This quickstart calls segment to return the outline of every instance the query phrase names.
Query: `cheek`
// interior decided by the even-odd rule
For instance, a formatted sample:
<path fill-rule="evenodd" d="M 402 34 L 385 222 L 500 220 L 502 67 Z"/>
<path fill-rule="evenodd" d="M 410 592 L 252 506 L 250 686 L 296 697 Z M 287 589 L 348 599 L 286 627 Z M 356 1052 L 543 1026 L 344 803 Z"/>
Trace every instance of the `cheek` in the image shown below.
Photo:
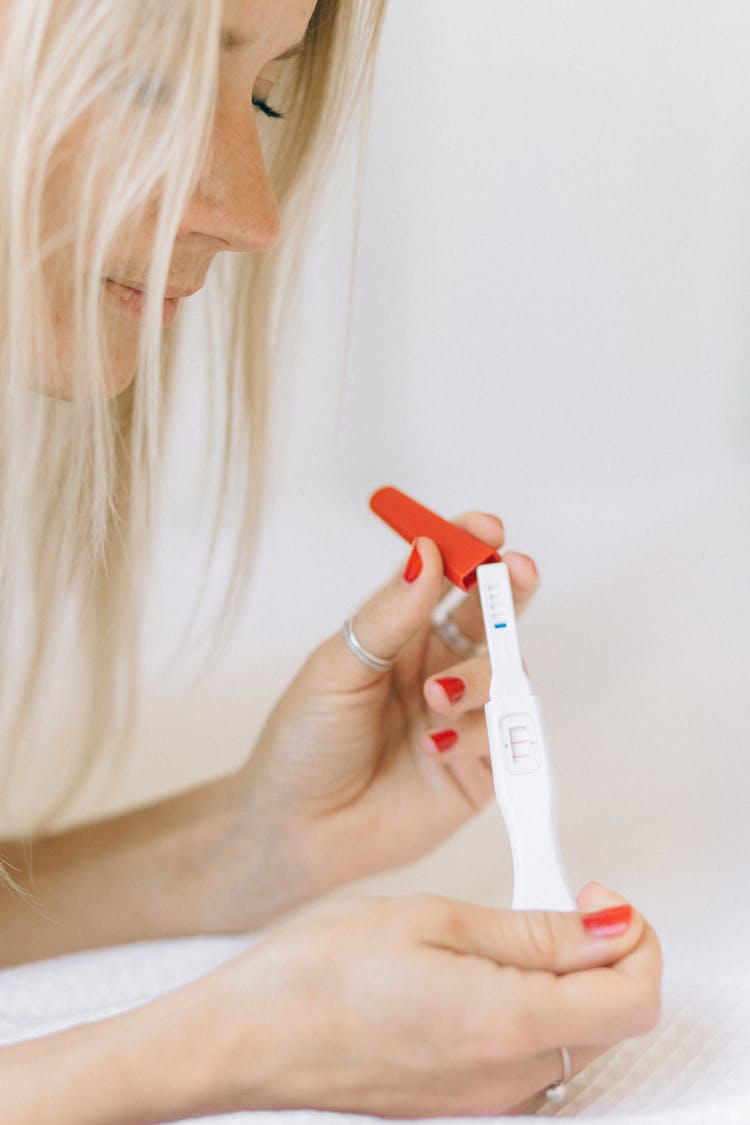
<path fill-rule="evenodd" d="M 55 360 L 53 370 L 45 372 L 37 389 L 49 396 L 73 401 L 87 393 L 76 378 L 77 359 L 74 326 L 69 288 L 64 283 L 61 270 L 56 269 L 47 287 L 51 316 Z M 106 393 L 111 397 L 118 395 L 130 385 L 135 377 L 138 363 L 139 333 L 137 325 L 111 307 L 103 294 L 100 323 L 102 338 L 102 350 L 105 361 L 104 382 Z"/>
<path fill-rule="evenodd" d="M 72 248 L 67 246 L 51 254 L 44 262 L 43 279 L 51 322 L 55 360 L 54 370 L 44 373 L 41 390 L 55 397 L 73 399 L 87 392 L 76 389 L 76 367 L 81 363 L 76 357 L 74 311 L 74 279 L 71 273 Z M 105 387 L 108 395 L 119 394 L 130 385 L 136 373 L 138 353 L 138 325 L 114 308 L 101 282 L 100 324 L 103 354 L 105 358 Z M 60 152 L 45 187 L 42 204 L 42 237 L 54 239 L 63 230 L 74 232 L 79 218 L 77 211 L 80 180 L 73 151 L 77 149 L 76 138 L 70 138 L 70 149 L 66 143 L 65 152 Z M 120 244 L 113 252 L 117 263 L 131 255 L 141 231 L 124 231 L 117 240 Z"/>
<path fill-rule="evenodd" d="M 58 247 L 43 261 L 42 278 L 51 321 L 54 370 L 42 372 L 40 383 L 44 392 L 63 398 L 74 398 L 86 393 L 86 379 L 76 378 L 76 368 L 80 368 L 82 350 L 75 338 L 76 330 L 74 310 L 76 280 L 70 269 L 75 255 L 74 243 L 81 238 L 85 248 L 94 245 L 102 214 L 113 194 L 106 170 L 96 174 L 90 209 L 85 215 L 81 210 L 81 199 L 88 194 L 87 178 L 93 174 L 90 159 L 92 131 L 97 127 L 92 116 L 83 116 L 69 129 L 51 157 L 42 195 L 40 220 L 42 243 Z M 137 372 L 140 325 L 113 303 L 104 287 L 104 277 L 138 286 L 147 277 L 158 212 L 158 200 L 150 200 L 138 213 L 123 218 L 101 264 L 88 263 L 91 276 L 80 279 L 86 287 L 93 282 L 101 292 L 100 319 L 101 351 L 104 358 L 104 384 L 108 395 L 118 395 L 131 384 Z M 61 233 L 65 234 L 65 244 L 61 245 Z M 94 270 L 103 276 L 93 277 Z"/>

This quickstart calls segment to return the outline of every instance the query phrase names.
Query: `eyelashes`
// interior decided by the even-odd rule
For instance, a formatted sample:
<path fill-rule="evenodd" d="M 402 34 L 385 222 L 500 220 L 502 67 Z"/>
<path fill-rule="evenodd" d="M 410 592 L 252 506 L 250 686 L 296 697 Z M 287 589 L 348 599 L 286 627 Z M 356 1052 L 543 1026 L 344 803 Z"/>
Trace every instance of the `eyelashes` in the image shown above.
<path fill-rule="evenodd" d="M 169 103 L 172 95 L 172 91 L 167 83 L 156 78 L 148 77 L 135 84 L 131 97 L 133 104 L 142 109 L 153 110 L 160 108 Z M 272 120 L 285 120 L 286 114 L 276 109 L 262 97 L 254 96 L 252 100 L 252 106 L 265 117 Z"/>
<path fill-rule="evenodd" d="M 280 112 L 275 109 L 262 99 L 253 97 L 252 102 L 253 106 L 265 116 L 275 120 L 283 120 L 286 115 Z"/>

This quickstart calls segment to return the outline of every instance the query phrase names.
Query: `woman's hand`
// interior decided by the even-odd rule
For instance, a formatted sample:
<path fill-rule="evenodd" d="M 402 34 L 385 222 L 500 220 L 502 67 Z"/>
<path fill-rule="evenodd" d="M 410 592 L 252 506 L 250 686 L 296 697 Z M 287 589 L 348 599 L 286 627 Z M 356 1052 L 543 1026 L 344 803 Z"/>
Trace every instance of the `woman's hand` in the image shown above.
<path fill-rule="evenodd" d="M 522 1107 L 562 1076 L 561 1046 L 567 1047 L 576 1071 L 618 1040 L 648 1031 L 658 1018 L 661 951 L 650 926 L 635 912 L 606 917 L 601 910 L 623 901 L 592 883 L 579 895 L 579 907 L 596 915 L 499 911 L 428 897 L 327 904 L 271 931 L 259 944 L 195 982 L 116 1017 L 0 1049 L 0 1120 L 48 1125 L 105 1125 L 114 1121 L 151 1123 L 242 1110 L 309 1108 L 395 1116 L 497 1114 Z"/>
<path fill-rule="evenodd" d="M 653 931 L 637 912 L 614 927 L 599 917 L 598 932 L 590 932 L 580 915 L 492 910 L 437 898 L 419 897 L 327 904 L 273 930 L 263 942 L 192 987 L 191 1009 L 202 1024 L 201 1046 L 224 1092 L 219 1109 L 305 1107 L 391 1116 L 498 1114 L 519 1106 L 562 1076 L 560 1046 L 568 1047 L 574 1072 L 619 1040 L 651 1030 L 659 1010 L 660 950 Z M 587 912 L 623 901 L 594 883 L 578 899 Z"/>
<path fill-rule="evenodd" d="M 339 632 L 314 653 L 274 710 L 247 765 L 240 772 L 152 805 L 34 842 L 33 907 L 0 886 L 0 965 L 92 946 L 182 934 L 253 930 L 339 883 L 420 856 L 455 829 L 488 799 L 492 790 L 482 706 L 488 691 L 489 668 L 485 657 L 458 663 L 430 626 L 431 614 L 445 587 L 440 556 L 431 540 L 419 539 L 420 573 L 410 583 L 399 573 L 358 611 L 354 624 L 361 641 L 376 654 L 397 658 L 391 673 L 373 673 L 350 652 Z M 506 553 L 519 609 L 536 587 L 536 570 L 525 556 Z M 503 525 L 492 516 L 472 515 L 458 521 L 494 547 L 503 545 Z M 464 631 L 480 640 L 483 634 L 478 598 L 474 592 L 454 615 Z M 27 861 L 25 845 L 3 842 L 0 851 L 25 886 Z M 448 728 L 457 731 L 456 745 L 441 755 L 428 732 Z M 452 703 L 440 679 L 460 679 L 463 692 Z"/>
<path fill-rule="evenodd" d="M 315 891 L 322 891 L 350 879 L 410 861 L 431 849 L 485 804 L 493 792 L 483 711 L 489 688 L 489 663 L 486 655 L 459 662 L 431 627 L 431 614 L 446 589 L 440 554 L 433 541 L 420 537 L 406 567 L 359 609 L 355 617 L 356 636 L 371 653 L 396 660 L 391 672 L 372 671 L 353 655 L 339 632 L 314 651 L 269 718 L 243 776 L 254 802 L 281 811 L 286 848 L 294 838 Z M 536 568 L 528 557 L 507 552 L 504 557 L 510 572 L 517 609 L 521 610 L 537 587 Z M 475 513 L 455 521 L 494 548 L 503 546 L 503 525 L 496 517 Z M 484 638 L 478 594 L 475 589 L 453 615 L 463 632 L 479 641 Z"/>

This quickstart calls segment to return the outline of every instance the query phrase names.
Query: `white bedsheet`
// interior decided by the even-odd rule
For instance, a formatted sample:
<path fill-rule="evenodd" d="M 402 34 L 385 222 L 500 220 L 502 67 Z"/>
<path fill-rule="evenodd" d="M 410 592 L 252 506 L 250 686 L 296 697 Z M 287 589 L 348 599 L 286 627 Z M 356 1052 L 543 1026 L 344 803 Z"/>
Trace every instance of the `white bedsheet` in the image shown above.
<path fill-rule="evenodd" d="M 740 952 L 719 971 L 666 979 L 663 1019 L 651 1035 L 622 1045 L 592 1065 L 572 1082 L 564 1106 L 543 1110 L 538 1116 L 581 1117 L 590 1122 L 615 1121 L 622 1125 L 744 1125 L 750 1124 L 750 952 L 745 959 Z M 81 1022 L 112 1014 L 141 1003 L 202 974 L 248 945 L 248 938 L 195 938 L 178 941 L 143 943 L 68 956 L 0 972 L 0 1041 L 5 1043 L 50 1032 Z M 285 1121 L 320 1125 L 343 1121 L 340 1115 L 298 1112 L 241 1114 L 203 1119 L 278 1125 Z M 368 1119 L 351 1117 L 360 1124 Z"/>

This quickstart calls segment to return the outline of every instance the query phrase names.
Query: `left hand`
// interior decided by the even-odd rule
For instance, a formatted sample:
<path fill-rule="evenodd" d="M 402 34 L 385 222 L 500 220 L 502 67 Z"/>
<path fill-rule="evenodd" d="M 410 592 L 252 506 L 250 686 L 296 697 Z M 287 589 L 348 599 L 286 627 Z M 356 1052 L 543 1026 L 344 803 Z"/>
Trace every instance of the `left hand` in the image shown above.
<path fill-rule="evenodd" d="M 483 708 L 488 696 L 490 669 L 486 654 L 459 662 L 431 627 L 431 614 L 448 587 L 437 546 L 428 538 L 419 538 L 415 544 L 423 566 L 415 579 L 406 581 L 402 570 L 359 609 L 353 622 L 357 638 L 369 652 L 396 660 L 390 672 L 373 671 L 352 654 L 339 631 L 315 650 L 275 707 L 244 770 L 243 779 L 254 798 L 283 819 L 286 846 L 293 844 L 317 894 L 357 877 L 409 862 L 433 848 L 485 805 L 493 792 Z M 536 567 L 527 556 L 506 552 L 517 611 L 522 610 L 538 585 Z M 499 518 L 473 512 L 454 521 L 496 549 L 503 546 L 505 532 Z M 463 632 L 478 642 L 485 637 L 476 587 L 452 616 Z M 450 748 L 441 752 L 429 734 L 450 729 L 457 737 Z M 450 696 L 441 680 L 461 681 L 449 684 Z"/>

